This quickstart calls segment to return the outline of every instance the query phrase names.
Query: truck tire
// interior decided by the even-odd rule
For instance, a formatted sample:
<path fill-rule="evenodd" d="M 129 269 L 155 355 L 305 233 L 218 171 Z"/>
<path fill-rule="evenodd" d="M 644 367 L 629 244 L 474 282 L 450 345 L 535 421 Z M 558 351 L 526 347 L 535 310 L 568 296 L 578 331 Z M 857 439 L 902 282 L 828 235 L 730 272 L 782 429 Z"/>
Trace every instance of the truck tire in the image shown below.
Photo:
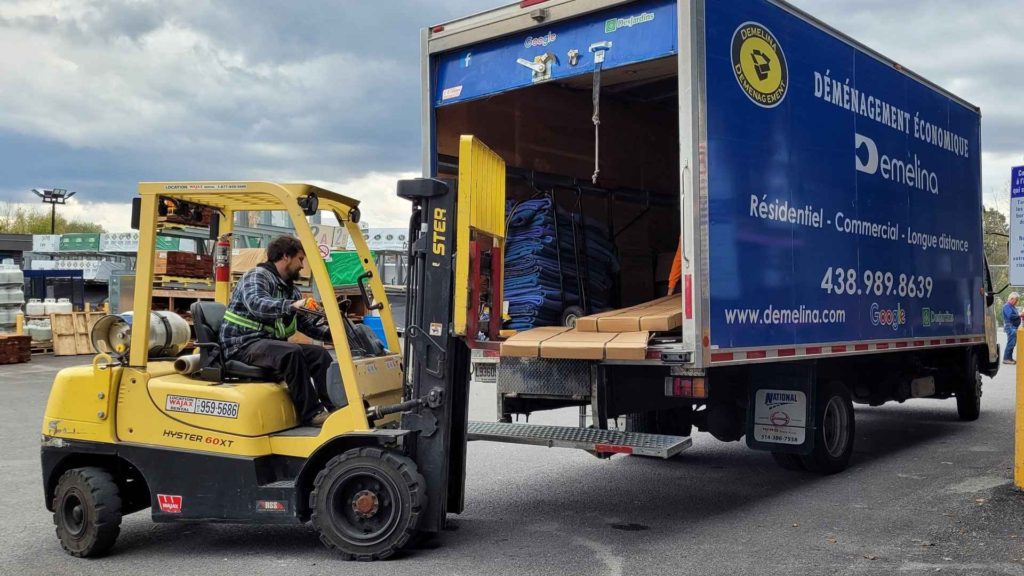
<path fill-rule="evenodd" d="M 122 517 L 121 508 L 122 503 L 117 485 L 110 473 L 99 467 L 83 467 L 68 470 L 61 476 L 56 487 L 52 504 L 57 536 L 64 550 L 74 557 L 99 557 L 110 551 L 117 538 Z"/>
<path fill-rule="evenodd" d="M 981 375 L 978 369 L 978 358 L 974 352 L 970 351 L 966 362 L 964 379 L 955 393 L 959 418 L 963 421 L 976 421 L 980 415 L 982 391 L 982 384 Z"/>
<path fill-rule="evenodd" d="M 312 510 L 311 521 L 321 540 L 327 547 L 336 550 L 349 560 L 371 561 L 388 558 L 408 544 L 417 529 L 421 513 L 426 503 L 425 482 L 412 459 L 380 448 L 365 447 L 350 450 L 332 458 L 316 477 L 309 501 Z"/>
<path fill-rule="evenodd" d="M 853 451 L 855 432 L 855 420 L 850 392 L 842 382 L 828 381 L 818 392 L 815 413 L 816 427 L 813 452 L 800 458 L 805 470 L 824 475 L 834 474 L 843 470 L 847 467 Z"/>

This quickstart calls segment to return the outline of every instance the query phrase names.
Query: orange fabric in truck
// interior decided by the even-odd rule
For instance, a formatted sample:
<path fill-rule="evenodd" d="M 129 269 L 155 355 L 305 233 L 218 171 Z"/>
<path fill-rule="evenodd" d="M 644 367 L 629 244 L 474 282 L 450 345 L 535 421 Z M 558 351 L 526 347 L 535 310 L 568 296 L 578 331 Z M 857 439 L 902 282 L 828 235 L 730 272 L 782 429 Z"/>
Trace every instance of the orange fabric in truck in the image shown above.
<path fill-rule="evenodd" d="M 667 295 L 672 295 L 674 292 L 681 279 L 681 260 L 682 238 L 680 238 L 674 258 L 672 263 L 668 280 L 668 284 Z"/>

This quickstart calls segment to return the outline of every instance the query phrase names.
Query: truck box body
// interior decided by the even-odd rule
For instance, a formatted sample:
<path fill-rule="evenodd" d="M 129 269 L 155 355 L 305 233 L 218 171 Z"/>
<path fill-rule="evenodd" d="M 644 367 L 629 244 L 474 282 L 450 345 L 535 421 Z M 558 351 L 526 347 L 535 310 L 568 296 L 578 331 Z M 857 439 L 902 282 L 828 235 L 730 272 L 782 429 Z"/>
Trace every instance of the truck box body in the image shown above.
<path fill-rule="evenodd" d="M 979 110 L 783 2 L 768 0 L 652 0 L 635 1 L 553 0 L 515 4 L 424 31 L 424 173 L 430 177 L 446 171 L 439 159 L 453 154 L 452 140 L 459 132 L 476 134 L 513 166 L 587 180 L 598 155 L 601 178 L 609 189 L 624 187 L 654 192 L 635 210 L 615 196 L 590 202 L 594 213 L 608 214 L 623 262 L 622 305 L 661 296 L 643 272 L 682 238 L 682 332 L 671 356 L 697 369 L 735 364 L 985 344 L 986 312 L 981 221 Z M 600 153 L 594 151 L 593 82 L 600 83 Z"/>

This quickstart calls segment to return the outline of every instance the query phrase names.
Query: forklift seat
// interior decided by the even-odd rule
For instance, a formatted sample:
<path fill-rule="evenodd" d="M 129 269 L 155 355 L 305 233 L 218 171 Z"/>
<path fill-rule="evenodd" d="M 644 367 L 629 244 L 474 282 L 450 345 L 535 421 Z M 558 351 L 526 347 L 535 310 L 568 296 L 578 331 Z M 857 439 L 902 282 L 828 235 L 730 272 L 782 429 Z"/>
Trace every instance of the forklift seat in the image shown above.
<path fill-rule="evenodd" d="M 219 331 L 226 309 L 224 304 L 207 301 L 197 301 L 190 306 L 194 326 L 196 346 L 200 348 L 200 366 L 199 378 L 204 381 L 219 382 L 226 380 L 243 381 L 275 382 L 280 380 L 280 376 L 273 371 L 254 366 L 235 360 L 224 360 L 219 339 Z"/>

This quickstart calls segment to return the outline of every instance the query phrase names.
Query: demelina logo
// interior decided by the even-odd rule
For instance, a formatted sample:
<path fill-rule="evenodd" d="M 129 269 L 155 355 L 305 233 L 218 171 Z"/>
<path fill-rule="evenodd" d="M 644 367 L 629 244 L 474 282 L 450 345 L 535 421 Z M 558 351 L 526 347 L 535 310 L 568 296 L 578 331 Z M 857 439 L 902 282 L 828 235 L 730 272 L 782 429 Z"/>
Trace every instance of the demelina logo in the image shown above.
<path fill-rule="evenodd" d="M 643 12 L 643 13 L 623 18 L 612 18 L 605 21 L 605 33 L 612 33 L 621 28 L 627 28 L 652 21 L 656 18 L 654 13 Z"/>
<path fill-rule="evenodd" d="M 779 105 L 784 99 L 788 89 L 788 67 L 785 55 L 776 37 L 764 26 L 755 22 L 745 22 L 736 29 L 733 35 L 731 49 L 731 63 L 736 80 L 741 88 L 751 101 L 763 108 L 772 108 Z"/>

